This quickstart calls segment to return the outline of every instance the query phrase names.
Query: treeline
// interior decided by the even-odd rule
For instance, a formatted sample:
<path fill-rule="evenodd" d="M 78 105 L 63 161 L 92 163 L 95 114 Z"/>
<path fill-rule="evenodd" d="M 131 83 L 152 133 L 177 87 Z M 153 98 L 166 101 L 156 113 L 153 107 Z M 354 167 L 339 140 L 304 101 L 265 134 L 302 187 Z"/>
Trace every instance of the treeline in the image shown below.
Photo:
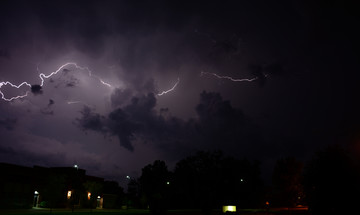
<path fill-rule="evenodd" d="M 271 186 L 265 186 L 261 177 L 260 162 L 243 159 L 237 159 L 224 155 L 221 151 L 207 152 L 202 151 L 181 160 L 177 163 L 173 171 L 169 171 L 165 162 L 157 160 L 143 168 L 141 176 L 137 179 L 132 179 L 129 184 L 127 197 L 132 206 L 143 208 L 149 208 L 153 213 L 160 214 L 169 209 L 201 209 L 205 212 L 209 212 L 213 209 L 219 208 L 223 205 L 235 205 L 240 208 L 295 207 L 301 205 L 309 206 L 309 210 L 313 214 L 342 214 L 346 212 L 353 212 L 359 200 L 357 194 L 360 189 L 360 171 L 357 158 L 352 156 L 339 146 L 330 146 L 325 149 L 316 153 L 311 160 L 304 164 L 292 157 L 282 158 L 277 161 L 273 171 Z"/>

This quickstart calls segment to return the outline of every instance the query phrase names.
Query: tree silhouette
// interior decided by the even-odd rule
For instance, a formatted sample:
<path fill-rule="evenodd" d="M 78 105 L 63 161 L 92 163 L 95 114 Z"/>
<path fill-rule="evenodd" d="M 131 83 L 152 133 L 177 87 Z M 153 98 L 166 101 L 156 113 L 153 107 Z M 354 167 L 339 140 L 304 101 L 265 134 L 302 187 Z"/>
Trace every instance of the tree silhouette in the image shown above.
<path fill-rule="evenodd" d="M 132 207 L 133 206 L 141 208 L 145 208 L 147 203 L 146 199 L 143 203 L 140 201 L 139 184 L 138 180 L 131 178 L 128 184 L 127 196 L 127 205 Z"/>
<path fill-rule="evenodd" d="M 142 174 L 139 179 L 140 191 L 146 198 L 151 212 L 155 214 L 161 214 L 165 212 L 166 210 L 167 183 L 169 179 L 170 174 L 164 161 L 156 160 L 153 164 L 149 164 L 142 169 Z"/>
<path fill-rule="evenodd" d="M 271 204 L 274 206 L 280 206 L 293 207 L 300 203 L 304 197 L 302 182 L 302 176 L 303 164 L 295 159 L 294 157 L 286 157 L 288 158 L 278 160 L 274 168 L 272 179 L 272 183 L 273 187 Z"/>
<path fill-rule="evenodd" d="M 261 197 L 262 185 L 258 163 L 252 163 L 247 160 L 238 160 L 231 157 L 225 157 L 219 150 L 214 152 L 198 152 L 195 156 L 190 156 L 178 162 L 175 169 L 174 176 L 174 184 L 177 196 L 178 207 L 187 208 L 197 208 L 201 207 L 205 213 L 209 213 L 212 208 L 218 208 L 225 204 L 237 204 L 241 207 L 252 207 L 257 206 L 258 199 Z"/>
<path fill-rule="evenodd" d="M 313 214 L 351 214 L 357 211 L 357 207 L 359 200 L 358 194 L 360 190 L 359 187 L 359 171 L 354 162 L 346 151 L 338 145 L 333 145 L 321 151 L 317 152 L 314 158 L 310 161 L 306 167 L 305 176 L 305 186 L 309 208 Z"/>

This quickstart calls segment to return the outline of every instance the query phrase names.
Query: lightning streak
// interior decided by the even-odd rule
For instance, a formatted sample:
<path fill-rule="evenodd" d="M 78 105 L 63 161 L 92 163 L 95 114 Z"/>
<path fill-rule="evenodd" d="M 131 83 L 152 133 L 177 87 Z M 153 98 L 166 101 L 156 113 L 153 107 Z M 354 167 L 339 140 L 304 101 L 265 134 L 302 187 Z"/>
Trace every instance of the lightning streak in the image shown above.
<path fill-rule="evenodd" d="M 91 70 L 86 67 L 81 67 L 76 64 L 78 63 L 71 62 L 67 62 L 61 66 L 55 71 L 49 74 L 50 75 L 45 75 L 44 73 L 40 73 L 39 76 L 40 80 L 41 78 L 41 85 L 40 83 L 41 88 L 44 84 L 46 78 L 47 79 L 61 71 L 66 67 L 69 66 L 73 66 L 77 68 L 78 69 L 85 70 L 87 71 L 89 76 L 97 79 L 101 82 L 100 83 L 110 88 L 112 88 L 112 86 L 108 83 L 104 82 L 100 77 L 93 75 Z M 14 100 L 26 97 L 28 95 L 29 91 L 28 90 L 25 94 L 16 96 L 10 98 L 6 98 L 4 94 L 1 90 L 2 87 L 8 85 L 14 88 L 16 88 L 18 89 L 24 85 L 28 86 L 30 88 L 33 86 L 27 82 L 22 82 L 21 84 L 17 85 L 10 83 L 12 82 L 7 81 L 5 82 L 0 82 L 0 94 L 2 99 L 9 102 Z M 39 71 L 38 67 L 37 70 L 38 71 Z"/>
<path fill-rule="evenodd" d="M 59 67 L 56 71 L 51 73 L 48 75 L 46 75 L 42 73 L 41 72 L 39 76 L 41 80 L 41 82 L 40 86 L 43 86 L 44 82 L 44 78 L 47 79 L 54 75 L 55 75 L 64 68 L 70 65 L 74 66 L 78 69 L 84 70 L 88 71 L 88 73 L 90 77 L 94 77 L 99 80 L 102 84 L 111 88 L 112 86 L 109 84 L 105 82 L 100 78 L 98 76 L 92 75 L 92 71 L 87 68 L 89 67 L 81 67 L 77 65 L 77 63 L 72 62 L 68 62 Z"/>
<path fill-rule="evenodd" d="M 175 83 L 173 87 L 168 90 L 164 91 L 161 91 L 163 92 L 156 94 L 159 96 L 161 96 L 170 92 L 174 90 L 179 83 L 180 82 L 180 78 L 179 77 L 176 83 Z"/>
<path fill-rule="evenodd" d="M 26 82 L 22 82 L 21 84 L 17 85 L 15 85 L 10 82 L 6 81 L 7 82 L 0 82 L 0 90 L 1 98 L 6 101 L 10 101 L 26 97 L 27 96 L 29 91 L 27 91 L 24 95 L 20 95 L 18 96 L 12 97 L 9 99 L 5 98 L 5 95 L 4 94 L 1 90 L 2 86 L 10 85 L 11 87 L 16 88 L 18 89 L 24 85 L 26 85 L 31 88 L 31 85 Z"/>
<path fill-rule="evenodd" d="M 230 80 L 234 82 L 250 82 L 254 81 L 258 79 L 258 77 L 250 78 L 251 79 L 246 78 L 240 79 L 236 79 L 229 76 L 221 76 L 215 73 L 213 73 L 205 72 L 201 71 L 201 76 L 206 75 L 212 75 L 220 79 L 226 79 Z M 266 74 L 265 77 L 267 76 Z"/>

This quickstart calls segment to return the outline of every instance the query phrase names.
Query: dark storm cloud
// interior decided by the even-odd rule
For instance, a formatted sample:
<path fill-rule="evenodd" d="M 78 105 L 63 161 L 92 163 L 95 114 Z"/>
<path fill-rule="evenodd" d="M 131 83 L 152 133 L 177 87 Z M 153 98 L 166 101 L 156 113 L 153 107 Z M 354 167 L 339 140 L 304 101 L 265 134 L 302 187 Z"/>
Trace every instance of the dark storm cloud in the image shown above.
<path fill-rule="evenodd" d="M 117 108 L 109 114 L 106 118 L 98 114 L 94 113 L 87 107 L 84 108 L 82 112 L 82 118 L 77 120 L 78 124 L 85 130 L 93 130 L 101 132 L 106 132 L 118 137 L 120 142 L 120 145 L 131 151 L 135 150 L 134 149 L 131 141 L 135 139 L 135 134 L 139 132 L 141 134 L 146 134 L 153 129 L 155 129 L 154 125 L 158 124 L 154 108 L 156 104 L 156 100 L 154 94 L 150 94 L 131 98 L 131 103 L 122 108 Z M 117 93 L 116 95 L 122 95 Z"/>
<path fill-rule="evenodd" d="M 32 85 L 31 87 L 31 91 L 34 95 L 38 95 L 43 94 L 42 87 L 39 85 Z"/>
<path fill-rule="evenodd" d="M 47 107 L 44 108 L 40 110 L 41 113 L 47 115 L 54 115 L 54 110 L 53 112 L 52 107 L 55 103 L 54 100 L 50 99 L 49 98 L 49 102 L 47 106 Z"/>
<path fill-rule="evenodd" d="M 231 58 L 240 53 L 241 43 L 241 37 L 234 33 L 234 34 L 223 36 L 218 38 L 214 36 L 209 33 L 201 32 L 200 30 L 196 29 L 193 31 L 198 34 L 199 38 L 203 38 L 204 40 L 208 40 L 210 47 L 208 55 L 209 59 L 213 59 L 211 60 L 222 58 Z"/>
<path fill-rule="evenodd" d="M 238 108 L 233 107 L 229 101 L 223 99 L 219 93 L 203 92 L 200 96 L 200 101 L 196 108 L 198 118 L 195 122 L 196 130 L 197 135 L 201 138 L 198 141 L 202 142 L 202 146 L 211 146 L 212 149 L 222 149 L 228 153 L 239 156 L 251 156 L 253 157 L 260 156 L 260 153 L 256 152 L 260 144 L 264 144 L 265 143 L 262 138 L 261 130 Z"/>
<path fill-rule="evenodd" d="M 223 101 L 222 97 L 217 93 L 211 93 L 203 92 L 200 96 L 200 103 L 196 107 L 196 111 L 199 117 L 199 121 L 198 124 L 202 126 L 199 127 L 199 132 L 203 134 L 203 136 L 209 135 L 209 139 L 206 141 L 217 142 L 225 142 L 234 140 L 234 134 L 238 134 L 241 135 L 242 130 L 247 123 L 244 114 L 239 110 L 232 107 L 229 101 Z"/>
<path fill-rule="evenodd" d="M 48 167 L 49 166 L 57 166 L 59 162 L 63 161 L 66 157 L 64 153 L 46 154 L 40 154 L 29 151 L 23 148 L 14 148 L 7 146 L 0 146 L 0 157 L 1 157 L 0 161 L 15 164 L 28 166 L 29 165 L 31 166 L 35 164 L 44 166 Z"/>
<path fill-rule="evenodd" d="M 0 119 L 0 127 L 3 127 L 7 129 L 8 130 L 14 130 L 15 127 L 17 122 L 17 119 L 9 118 L 5 118 L 4 120 Z"/>
<path fill-rule="evenodd" d="M 93 113 L 89 107 L 85 106 L 81 112 L 82 118 L 78 119 L 77 120 L 78 125 L 85 130 L 95 130 L 100 132 L 104 132 L 104 128 L 103 124 L 104 117 L 99 114 L 95 113 Z"/>
<path fill-rule="evenodd" d="M 285 75 L 286 73 L 284 66 L 279 63 L 272 63 L 274 64 L 265 65 L 263 69 L 265 74 L 267 74 L 271 76 L 278 76 Z"/>
<path fill-rule="evenodd" d="M 140 128 L 136 122 L 132 122 L 129 118 L 131 117 L 125 112 L 119 108 L 111 113 L 109 116 L 109 120 L 110 120 L 109 124 L 109 129 L 112 135 L 117 135 L 119 139 L 120 143 L 120 145 L 129 150 L 133 152 L 134 148 L 131 142 L 134 138 L 134 136 L 135 132 Z"/>
<path fill-rule="evenodd" d="M 272 78 L 276 77 L 289 75 L 289 71 L 285 71 L 284 66 L 278 63 L 272 63 L 270 64 L 262 64 L 264 65 L 251 64 L 248 66 L 249 68 L 250 73 L 255 77 L 257 78 L 256 81 L 262 88 L 266 83 L 268 78 Z"/>
<path fill-rule="evenodd" d="M 66 83 L 66 87 L 75 87 L 79 82 L 79 80 L 74 78 L 70 80 Z"/>
<path fill-rule="evenodd" d="M 111 96 L 111 103 L 113 107 L 117 107 L 123 105 L 125 103 L 127 103 L 132 96 L 133 93 L 132 90 L 128 89 L 122 89 L 116 88 L 113 92 Z"/>
<path fill-rule="evenodd" d="M 252 75 L 254 75 L 257 79 L 256 81 L 258 82 L 260 86 L 264 86 L 267 80 L 267 74 L 264 73 L 263 68 L 262 66 L 256 65 L 250 65 L 249 68 L 250 66 L 250 71 Z"/>
<path fill-rule="evenodd" d="M 188 4 L 187 6 L 180 2 L 172 3 L 165 1 L 143 1 L 139 3 L 131 1 L 63 1 L 49 2 L 45 1 L 23 2 L 21 9 L 24 13 L 33 17 L 20 24 L 24 26 L 34 24 L 35 20 L 39 20 L 43 34 L 53 42 L 56 46 L 60 47 L 65 45 L 65 41 L 71 41 L 75 48 L 82 52 L 95 57 L 100 56 L 105 52 L 105 37 L 119 34 L 126 37 L 135 38 L 155 33 L 160 28 L 172 28 L 177 29 L 193 18 L 191 7 L 195 4 Z M 128 52 L 125 56 L 123 63 L 128 62 L 128 65 L 133 65 L 132 62 L 136 62 L 133 57 L 137 57 Z M 9 10 L 17 9 L 17 4 L 9 2 L 5 5 Z M 177 6 L 181 6 L 192 13 L 184 14 L 179 12 Z M 134 41 L 128 41 L 134 44 L 127 47 L 135 45 Z M 9 25 L 6 22 L 2 25 Z M 56 7 L 52 6 L 56 3 Z"/>
<path fill-rule="evenodd" d="M 0 49 L 0 58 L 4 58 L 9 59 L 10 58 L 10 54 L 8 50 Z"/>
<path fill-rule="evenodd" d="M 120 145 L 129 150 L 134 151 L 133 141 L 138 140 L 145 142 L 150 142 L 154 144 L 158 147 L 172 154 L 187 149 L 194 149 L 199 147 L 226 148 L 233 147 L 237 149 L 245 147 L 250 147 L 249 142 L 254 143 L 258 139 L 259 133 L 242 111 L 231 106 L 230 101 L 224 101 L 219 93 L 211 93 L 203 92 L 200 96 L 200 102 L 196 108 L 198 118 L 185 121 L 179 118 L 166 116 L 167 109 L 165 109 L 159 113 L 155 110 L 156 103 L 156 99 L 153 94 L 132 97 L 130 104 L 112 111 L 107 117 L 103 117 L 98 114 L 91 112 L 86 106 L 82 112 L 82 118 L 78 119 L 78 124 L 82 129 L 108 133 L 113 136 L 117 136 L 120 142 Z"/>
<path fill-rule="evenodd" d="M 156 92 L 157 90 L 152 72 L 155 71 L 161 74 L 168 73 L 169 70 L 176 71 L 182 66 L 194 63 L 198 65 L 207 64 L 226 74 L 233 74 L 230 69 L 223 66 L 229 64 L 228 59 L 234 57 L 233 61 L 237 62 L 241 48 L 240 44 L 243 34 L 239 27 L 252 28 L 247 26 L 242 14 L 252 14 L 254 4 L 248 3 L 228 1 L 222 4 L 216 2 L 200 1 L 194 2 L 172 1 L 143 1 L 139 3 L 131 1 L 63 1 L 48 2 L 44 1 L 22 2 L 20 9 L 17 8 L 17 4 L 7 1 L 4 8 L 11 10 L 19 10 L 31 18 L 24 20 L 24 23 L 18 23 L 15 14 L 9 18 L 26 30 L 25 26 L 36 26 L 39 31 L 38 43 L 42 45 L 42 38 L 49 42 L 55 53 L 64 53 L 76 50 L 90 56 L 94 59 L 108 56 L 110 62 L 120 67 L 123 71 L 116 74 L 130 88 L 136 93 L 143 93 Z M 73 87 L 78 84 L 78 80 L 67 80 L 66 87 Z M 266 79 L 261 72 L 257 75 L 259 84 L 263 85 Z M 10 33 L 4 32 L 3 36 L 17 43 Z M 32 30 L 18 33 L 33 34 Z M 2 22 L 4 26 L 10 27 L 8 22 Z M 245 8 L 251 9 L 249 13 Z M 279 12 L 285 13 L 278 8 Z"/>
<path fill-rule="evenodd" d="M 74 70 L 67 69 L 63 69 L 60 75 L 56 77 L 50 79 L 51 84 L 52 83 L 56 83 L 54 87 L 56 88 L 63 87 L 74 87 L 78 86 L 80 82 L 79 78 L 75 77 L 74 74 Z"/>
<path fill-rule="evenodd" d="M 67 67 L 45 83 L 43 96 L 31 96 L 9 104 L 1 100 L 0 135 L 2 139 L 0 149 L 0 158 L 8 162 L 22 162 L 32 165 L 37 159 L 47 165 L 64 165 L 64 156 L 74 153 L 68 161 L 94 150 L 84 161 L 94 156 L 108 169 L 115 163 L 134 169 L 133 162 L 124 162 L 117 157 L 128 161 L 126 154 L 144 162 L 146 156 L 162 160 L 158 151 L 168 153 L 168 159 L 181 159 L 195 150 L 219 149 L 242 156 L 275 159 L 282 156 L 305 154 L 322 143 L 328 143 L 350 132 L 354 134 L 359 133 L 358 77 L 359 59 L 353 55 L 357 49 L 352 41 L 358 41 L 357 24 L 358 11 L 355 6 L 348 12 L 346 4 L 320 1 L 268 1 L 264 0 L 244 1 L 165 1 L 68 0 L 40 1 L 2 0 L 0 4 L 0 79 L 20 82 L 24 80 L 39 83 L 38 74 L 40 70 L 46 74 L 66 61 L 73 61 L 92 70 L 92 74 L 113 85 L 112 94 L 104 95 L 97 85 L 89 84 L 85 91 L 83 87 L 91 79 L 86 72 Z M 226 81 L 215 83 L 198 76 L 201 70 L 211 73 L 238 78 L 257 78 L 255 82 L 243 83 Z M 89 135 L 83 135 L 83 131 L 66 127 L 76 116 L 74 111 L 81 104 L 86 104 L 76 124 Z M 174 91 L 161 98 L 153 95 L 166 89 L 178 77 L 182 80 Z M 116 138 L 122 146 L 98 144 L 108 141 L 108 137 Z M 31 91 L 36 95 L 42 93 L 40 86 L 35 84 Z M 56 148 L 48 140 L 38 137 L 47 137 L 60 142 Z M 27 111 L 22 109 L 28 102 L 36 104 Z M 102 134 L 106 138 L 103 142 L 100 135 L 89 134 L 89 130 Z M 54 160 L 55 154 L 63 145 L 58 159 Z M 294 71 L 301 73 L 301 77 L 292 77 Z M 73 105 L 66 105 L 67 100 L 76 100 Z M 120 150 L 125 156 L 117 154 L 118 147 L 127 150 Z M 258 119 L 261 114 L 266 114 L 268 119 Z M 65 143 L 62 136 L 68 136 L 69 144 Z M 38 110 L 51 116 L 38 115 Z M 199 102 L 196 97 L 204 90 L 209 91 L 201 93 Z M 290 76 L 291 81 L 279 78 Z M 74 150 L 74 143 L 80 144 Z M 71 130 L 70 136 L 66 129 Z"/>

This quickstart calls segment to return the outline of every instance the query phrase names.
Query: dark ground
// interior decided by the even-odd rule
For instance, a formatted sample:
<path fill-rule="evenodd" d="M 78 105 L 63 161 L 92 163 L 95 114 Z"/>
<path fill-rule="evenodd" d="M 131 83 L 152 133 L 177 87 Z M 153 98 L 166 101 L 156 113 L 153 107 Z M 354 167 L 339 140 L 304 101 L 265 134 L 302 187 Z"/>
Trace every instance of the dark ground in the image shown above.
<path fill-rule="evenodd" d="M 0 215 L 45 215 L 49 214 L 60 215 L 92 215 L 90 214 L 97 215 L 139 215 L 150 214 L 149 210 L 132 209 L 124 210 L 100 209 L 78 209 L 73 212 L 69 209 L 53 209 L 50 213 L 50 209 L 41 208 L 41 209 L 4 210 L 0 210 Z M 305 210 L 293 209 L 281 208 L 276 209 L 270 209 L 267 213 L 265 210 L 255 209 L 243 209 L 239 210 L 235 213 L 228 213 L 230 214 L 239 215 L 243 214 L 266 215 L 278 214 L 285 215 L 305 215 L 309 213 Z M 166 213 L 169 215 L 202 215 L 203 213 L 199 210 L 170 210 Z M 215 210 L 209 215 L 218 215 L 225 214 L 219 210 Z"/>

